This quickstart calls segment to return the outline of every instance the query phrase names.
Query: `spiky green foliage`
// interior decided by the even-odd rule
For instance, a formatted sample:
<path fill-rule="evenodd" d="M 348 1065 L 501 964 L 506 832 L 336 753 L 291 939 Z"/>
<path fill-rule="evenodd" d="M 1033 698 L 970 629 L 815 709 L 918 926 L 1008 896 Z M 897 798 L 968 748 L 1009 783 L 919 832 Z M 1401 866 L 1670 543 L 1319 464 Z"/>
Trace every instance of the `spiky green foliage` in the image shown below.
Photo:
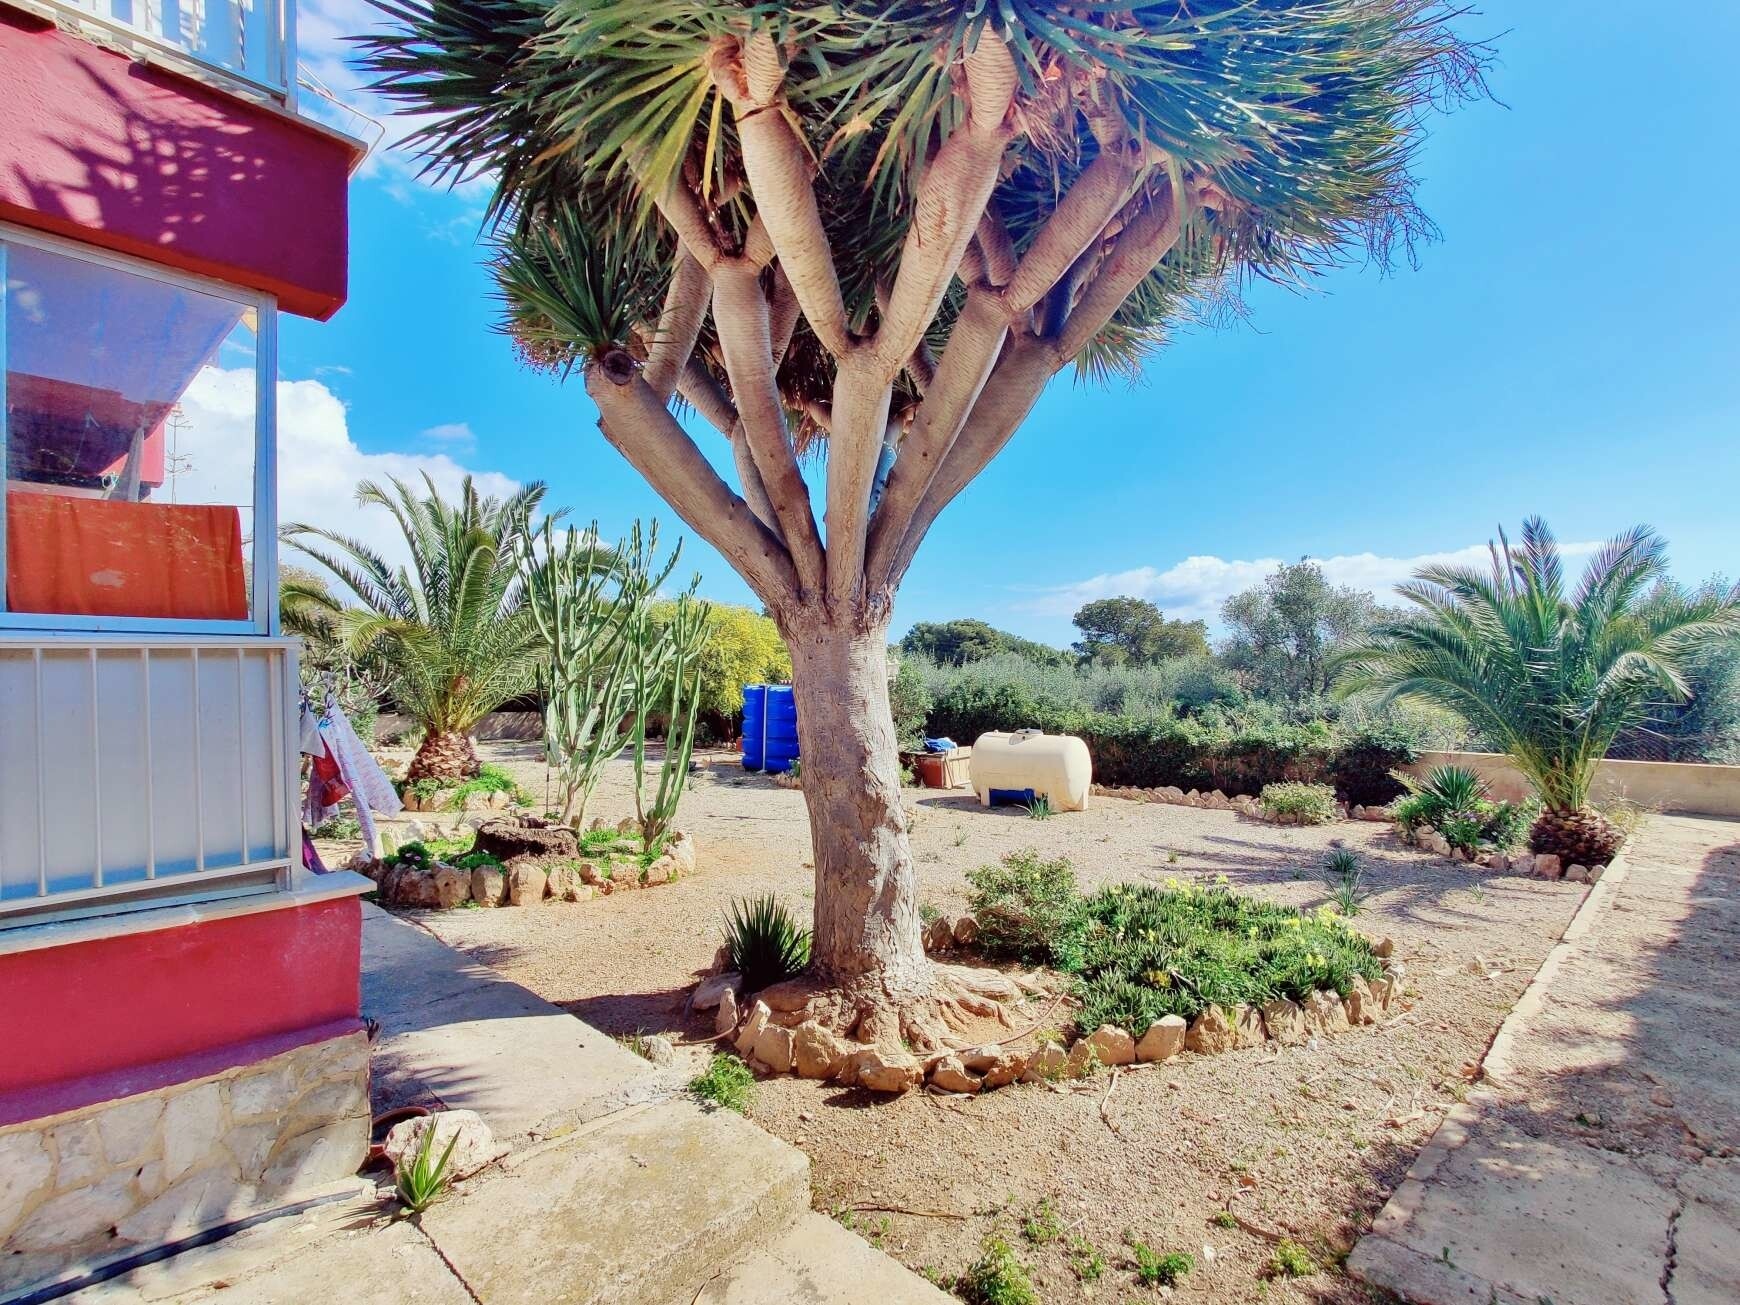
<path fill-rule="evenodd" d="M 742 976 L 745 990 L 753 992 L 799 974 L 810 960 L 811 932 L 801 927 L 791 910 L 770 893 L 757 899 L 733 901 L 723 939 L 731 968 Z"/>
<path fill-rule="evenodd" d="M 450 1184 L 449 1169 L 452 1156 L 460 1137 L 460 1130 L 456 1127 L 452 1129 L 445 1147 L 438 1158 L 434 1154 L 433 1147 L 439 1130 L 433 1120 L 422 1132 L 419 1145 L 407 1163 L 400 1163 L 394 1184 L 401 1203 L 412 1214 L 421 1214 L 442 1195 Z"/>
<path fill-rule="evenodd" d="M 876 285 L 895 270 L 915 191 L 936 144 L 967 112 L 960 61 L 988 31 L 1006 43 L 1016 61 L 1020 126 L 993 203 L 1021 252 L 1099 149 L 1088 117 L 1117 118 L 1157 150 L 1134 207 L 1188 175 L 1210 175 L 1232 202 L 1223 211 L 1191 213 L 1191 231 L 1082 355 L 1089 371 L 1125 371 L 1164 336 L 1167 321 L 1227 268 L 1292 281 L 1360 249 L 1384 259 L 1432 230 L 1415 205 L 1411 164 L 1424 111 L 1477 89 L 1482 53 L 1453 30 L 1454 10 L 1437 0 L 1208 0 L 1200 4 L 1062 6 L 1031 0 L 917 0 L 782 4 L 637 0 L 377 0 L 393 27 L 362 42 L 381 89 L 424 118 L 410 139 L 437 178 L 496 177 L 492 212 L 507 239 L 499 272 L 514 333 L 544 362 L 623 344 L 669 264 L 671 237 L 648 219 L 648 200 L 681 183 L 700 197 L 718 231 L 739 237 L 752 218 L 732 113 L 713 84 L 709 61 L 718 45 L 761 31 L 774 35 L 790 63 L 782 107 L 817 162 L 816 191 L 853 323 L 872 320 Z M 781 379 L 792 399 L 810 398 L 831 369 L 802 326 Z M 946 341 L 956 302 L 945 302 L 931 338 Z"/>
<path fill-rule="evenodd" d="M 1711 643 L 1740 636 L 1740 589 L 1687 595 L 1656 583 L 1666 575 L 1666 544 L 1648 527 L 1635 527 L 1606 544 L 1591 559 L 1578 585 L 1568 590 L 1558 545 L 1542 519 L 1530 518 L 1516 547 L 1501 532 L 1489 571 L 1457 566 L 1428 566 L 1397 590 L 1419 610 L 1408 619 L 1385 623 L 1337 659 L 1341 693 L 1377 690 L 1388 700 L 1407 695 L 1453 709 L 1506 751 L 1553 811 L 1572 812 L 1585 808 L 1597 766 L 1618 733 L 1652 718 L 1662 705 L 1686 699 L 1685 659 Z"/>
<path fill-rule="evenodd" d="M 397 567 L 365 541 L 332 529 L 291 522 L 282 529 L 283 540 L 326 568 L 348 589 L 349 604 L 330 594 L 298 593 L 306 613 L 318 606 L 352 653 L 374 652 L 390 669 L 391 697 L 424 728 L 426 748 L 435 738 L 467 734 L 485 714 L 531 687 L 540 655 L 536 629 L 528 612 L 513 543 L 545 496 L 545 485 L 533 481 L 503 499 L 483 496 L 467 476 L 456 501 L 446 500 L 425 474 L 425 494 L 400 479 L 358 484 L 358 505 L 385 509 L 395 520 L 411 562 Z"/>

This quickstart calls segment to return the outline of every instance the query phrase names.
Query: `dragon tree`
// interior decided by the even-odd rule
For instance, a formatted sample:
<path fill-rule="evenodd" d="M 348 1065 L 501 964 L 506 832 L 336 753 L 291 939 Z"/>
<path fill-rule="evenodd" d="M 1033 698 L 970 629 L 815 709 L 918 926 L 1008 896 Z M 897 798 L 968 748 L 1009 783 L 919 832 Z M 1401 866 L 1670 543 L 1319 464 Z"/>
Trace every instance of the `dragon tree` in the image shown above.
<path fill-rule="evenodd" d="M 1225 306 L 1252 277 L 1297 284 L 1346 259 L 1388 260 L 1428 234 L 1410 167 L 1430 112 L 1479 91 L 1482 52 L 1456 33 L 1457 13 L 1434 0 L 1217 0 L 1061 5 L 1044 0 L 854 0 L 776 5 L 715 0 L 379 0 L 391 23 L 362 44 L 378 87 L 417 117 L 409 141 L 436 180 L 485 179 L 503 326 L 531 363 L 583 379 L 604 436 L 761 597 L 791 649 L 816 873 L 811 971 L 772 1000 L 881 1047 L 946 1045 L 963 1020 L 997 1014 L 1012 991 L 997 975 L 938 966 L 924 956 L 887 688 L 886 637 L 897 590 L 933 522 L 1012 439 L 1048 383 L 1067 367 L 1089 379 L 1140 374 L 1172 323 Z M 825 485 L 812 497 L 800 462 L 825 458 Z"/>

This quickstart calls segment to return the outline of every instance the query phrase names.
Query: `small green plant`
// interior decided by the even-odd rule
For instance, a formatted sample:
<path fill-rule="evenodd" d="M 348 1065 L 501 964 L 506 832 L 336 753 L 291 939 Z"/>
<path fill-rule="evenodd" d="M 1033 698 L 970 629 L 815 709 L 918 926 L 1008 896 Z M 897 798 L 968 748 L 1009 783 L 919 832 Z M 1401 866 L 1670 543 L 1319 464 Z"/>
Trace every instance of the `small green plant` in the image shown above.
<path fill-rule="evenodd" d="M 1334 789 L 1327 785 L 1289 781 L 1266 785 L 1261 792 L 1259 800 L 1265 812 L 1272 818 L 1301 824 L 1316 825 L 1329 823 L 1336 818 L 1336 805 Z"/>
<path fill-rule="evenodd" d="M 1021 1231 L 1024 1239 L 1035 1246 L 1047 1245 L 1060 1239 L 1064 1231 L 1062 1222 L 1049 1198 L 1042 1198 L 1023 1222 Z"/>
<path fill-rule="evenodd" d="M 957 1281 L 956 1292 L 967 1305 L 1040 1305 L 1040 1298 L 1027 1271 L 1006 1239 L 993 1235 L 984 1242 L 982 1256 L 970 1265 Z"/>
<path fill-rule="evenodd" d="M 1069 1257 L 1070 1268 L 1080 1282 L 1089 1283 L 1096 1281 L 1103 1275 L 1106 1265 L 1104 1255 L 1084 1237 L 1077 1235 L 1071 1242 Z"/>
<path fill-rule="evenodd" d="M 1025 806 L 1030 819 L 1041 821 L 1048 820 L 1053 816 L 1053 810 L 1048 798 L 1043 796 L 1036 796 Z"/>
<path fill-rule="evenodd" d="M 928 926 L 941 917 L 940 909 L 931 903 L 926 902 L 919 905 L 918 912 L 921 925 Z"/>
<path fill-rule="evenodd" d="M 801 758 L 794 758 L 791 761 L 786 773 L 793 782 L 801 784 L 802 780 L 802 762 Z"/>
<path fill-rule="evenodd" d="M 753 1074 L 747 1065 L 735 1055 L 721 1054 L 714 1056 L 705 1071 L 689 1082 L 689 1091 L 697 1097 L 716 1106 L 743 1113 L 749 1103 L 754 1087 Z"/>
<path fill-rule="evenodd" d="M 409 1164 L 400 1164 L 396 1178 L 396 1189 L 400 1201 L 411 1214 L 420 1214 L 436 1201 L 449 1186 L 448 1168 L 460 1135 L 458 1128 L 454 1128 L 444 1150 L 438 1160 L 434 1158 L 433 1148 L 438 1130 L 435 1116 L 423 1131 L 418 1147 Z"/>
<path fill-rule="evenodd" d="M 1194 1258 L 1186 1252 L 1160 1253 L 1126 1233 L 1126 1243 L 1132 1255 L 1138 1280 L 1142 1285 L 1171 1287 L 1195 1268 Z"/>
<path fill-rule="evenodd" d="M 456 868 L 466 870 L 473 870 L 481 868 L 502 869 L 502 863 L 491 853 L 474 851 L 461 856 L 453 862 Z"/>
<path fill-rule="evenodd" d="M 1362 885 L 1363 873 L 1357 857 L 1349 849 L 1336 849 L 1327 859 L 1323 878 L 1331 901 L 1341 916 L 1352 917 L 1358 915 L 1369 892 Z"/>
<path fill-rule="evenodd" d="M 954 846 L 959 847 L 964 846 L 968 840 L 969 836 L 968 830 L 964 827 L 956 828 L 954 836 Z"/>
<path fill-rule="evenodd" d="M 311 831 L 314 838 L 326 840 L 354 840 L 361 837 L 361 825 L 355 816 L 341 814 L 330 817 Z"/>
<path fill-rule="evenodd" d="M 1032 848 L 1009 853 L 996 865 L 983 866 L 969 872 L 969 907 L 979 926 L 977 946 L 990 957 L 1010 957 L 1031 962 L 1047 962 L 1051 959 L 1053 943 L 1079 897 L 1073 867 L 1067 858 L 1043 859 Z"/>
<path fill-rule="evenodd" d="M 792 911 L 769 894 L 753 900 L 733 900 L 724 940 L 731 967 L 741 975 L 746 991 L 753 992 L 797 975 L 809 963 L 811 932 L 801 928 Z"/>
<path fill-rule="evenodd" d="M 1238 1228 L 1238 1221 L 1231 1211 L 1222 1209 L 1213 1216 L 1212 1222 L 1215 1226 L 1224 1229 Z"/>
<path fill-rule="evenodd" d="M 1306 1248 L 1289 1239 L 1282 1239 L 1276 1245 L 1268 1267 L 1271 1276 L 1277 1277 L 1298 1278 L 1309 1276 L 1317 1271 L 1318 1265 Z"/>

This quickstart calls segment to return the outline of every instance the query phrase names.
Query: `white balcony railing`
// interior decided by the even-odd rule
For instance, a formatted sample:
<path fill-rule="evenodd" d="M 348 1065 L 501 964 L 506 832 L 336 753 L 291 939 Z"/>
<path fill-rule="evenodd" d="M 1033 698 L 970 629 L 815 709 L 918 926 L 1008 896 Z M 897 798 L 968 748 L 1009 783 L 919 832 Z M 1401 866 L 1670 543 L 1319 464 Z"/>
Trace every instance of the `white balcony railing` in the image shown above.
<path fill-rule="evenodd" d="M 129 640 L 59 634 L 0 636 L 0 927 L 194 895 L 212 898 L 284 886 L 299 845 L 293 719 L 296 697 L 295 641 L 254 637 L 154 637 Z"/>
<path fill-rule="evenodd" d="M 112 27 L 145 38 L 151 43 L 181 53 L 199 63 L 243 79 L 286 99 L 294 95 L 290 71 L 295 65 L 294 26 L 294 0 L 58 0 Z"/>

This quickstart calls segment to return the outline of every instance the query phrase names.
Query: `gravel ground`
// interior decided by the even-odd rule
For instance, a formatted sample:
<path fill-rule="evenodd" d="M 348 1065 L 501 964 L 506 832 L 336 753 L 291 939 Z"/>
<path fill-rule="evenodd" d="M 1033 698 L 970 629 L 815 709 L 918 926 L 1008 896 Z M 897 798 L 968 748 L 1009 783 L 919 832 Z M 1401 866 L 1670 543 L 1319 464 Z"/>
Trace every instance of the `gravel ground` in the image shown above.
<path fill-rule="evenodd" d="M 965 908 L 966 871 L 1019 847 L 1070 856 L 1083 884 L 1228 875 L 1236 888 L 1304 907 L 1325 900 L 1318 869 L 1333 840 L 1359 852 L 1371 892 L 1358 923 L 1368 934 L 1392 936 L 1409 970 L 1402 1014 L 1308 1047 L 1189 1057 L 1060 1090 L 1020 1086 L 969 1100 L 915 1094 L 891 1101 L 791 1078 L 761 1084 L 750 1115 L 811 1155 L 816 1207 L 839 1215 L 909 1266 L 953 1275 L 974 1258 L 987 1234 L 1001 1231 L 1017 1248 L 1047 1303 L 1141 1298 L 1125 1239 L 1194 1255 L 1197 1267 L 1171 1294 L 1198 1302 L 1367 1300 L 1364 1289 L 1340 1274 L 1339 1263 L 1466 1083 L 1500 1022 L 1574 912 L 1583 890 L 1432 859 L 1399 844 L 1384 825 L 1273 828 L 1231 813 L 1097 798 L 1089 811 L 1034 822 L 1018 809 L 981 810 L 970 795 L 910 791 L 922 898 L 951 914 Z M 795 901 L 814 896 L 802 794 L 743 773 L 730 755 L 713 754 L 693 783 L 680 822 L 697 839 L 699 870 L 683 882 L 563 907 L 413 914 L 445 940 L 609 1033 L 666 1032 L 697 1039 L 711 1027 L 683 1016 L 686 991 L 711 960 L 731 898 L 773 891 Z M 544 772 L 532 746 L 490 743 L 481 750 L 541 796 Z M 1301 1279 L 1268 1276 L 1276 1238 L 1297 1240 L 1325 1267 Z M 626 765 L 609 774 L 590 811 L 612 820 L 632 810 Z M 1043 1200 L 1056 1211 L 1067 1234 L 1040 1246 L 1021 1236 L 1022 1219 Z M 1098 1281 L 1082 1282 L 1071 1269 L 1070 1247 L 1081 1237 L 1106 1261 Z"/>

